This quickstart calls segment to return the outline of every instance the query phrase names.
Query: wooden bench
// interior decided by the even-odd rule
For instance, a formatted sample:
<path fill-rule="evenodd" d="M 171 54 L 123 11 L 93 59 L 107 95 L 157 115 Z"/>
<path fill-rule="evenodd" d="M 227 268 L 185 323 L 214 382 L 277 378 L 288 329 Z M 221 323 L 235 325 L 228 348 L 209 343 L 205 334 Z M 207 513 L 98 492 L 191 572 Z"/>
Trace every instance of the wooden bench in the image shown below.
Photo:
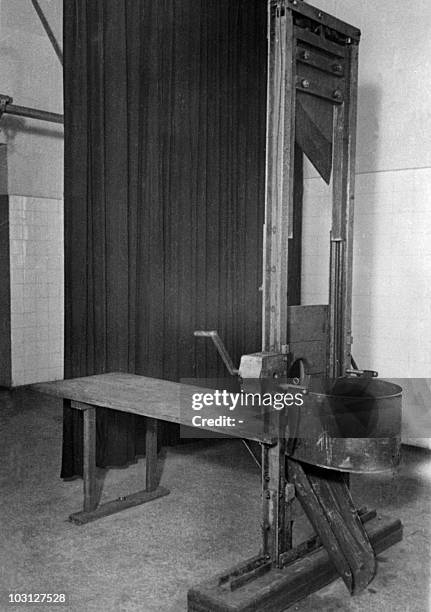
<path fill-rule="evenodd" d="M 100 375 L 50 382 L 38 383 L 30 386 L 35 390 L 70 401 L 71 407 L 83 412 L 83 485 L 84 495 L 83 510 L 72 514 L 69 519 L 78 524 L 82 524 L 161 497 L 170 493 L 167 489 L 157 484 L 157 440 L 158 420 L 192 427 L 192 419 L 197 413 L 191 409 L 191 398 L 194 393 L 207 393 L 211 390 L 188 385 L 126 373 L 108 373 Z M 96 406 L 135 414 L 146 418 L 146 478 L 145 489 L 98 506 L 98 500 L 96 476 Z M 275 436 L 270 433 L 257 414 L 227 431 L 227 427 L 204 424 L 200 429 L 223 435 L 230 434 L 235 437 L 271 445 L 275 442 Z M 222 413 L 219 407 L 205 407 L 205 416 L 216 418 Z"/>

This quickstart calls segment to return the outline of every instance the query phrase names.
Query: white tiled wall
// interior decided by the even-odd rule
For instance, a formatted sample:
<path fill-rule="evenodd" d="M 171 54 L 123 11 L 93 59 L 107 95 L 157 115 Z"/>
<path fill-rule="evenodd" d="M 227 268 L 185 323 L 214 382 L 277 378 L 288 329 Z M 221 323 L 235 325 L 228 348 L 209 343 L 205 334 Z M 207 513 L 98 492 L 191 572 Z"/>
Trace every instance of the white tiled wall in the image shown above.
<path fill-rule="evenodd" d="M 9 200 L 11 284 L 11 330 L 12 352 L 12 382 L 14 386 L 40 381 L 63 378 L 63 310 L 63 200 L 24 197 L 11 195 Z"/>
<path fill-rule="evenodd" d="M 406 439 L 409 430 L 417 432 L 416 423 L 419 417 L 416 411 L 412 383 L 406 379 L 431 378 L 431 168 L 423 168 L 359 174 L 356 178 L 355 228 L 353 271 L 353 341 L 352 353 L 359 366 L 377 370 L 382 377 L 397 379 L 404 388 L 404 430 Z M 330 203 L 330 190 L 320 178 L 307 178 L 305 182 L 304 207 L 303 290 L 302 303 L 328 303 Z"/>
<path fill-rule="evenodd" d="M 431 377 L 431 212 L 430 208 L 431 190 L 431 169 L 417 169 L 360 175 L 357 182 L 357 208 L 355 232 L 355 247 L 353 300 L 355 351 L 361 362 L 370 362 L 384 377 Z"/>
<path fill-rule="evenodd" d="M 353 270 L 353 313 L 354 357 L 363 366 L 379 370 L 383 377 L 425 377 L 431 374 L 431 169 L 417 169 L 360 174 L 356 178 L 355 230 Z M 328 303 L 330 205 L 330 189 L 318 178 L 308 178 L 305 182 L 304 206 L 303 287 L 302 303 Z"/>

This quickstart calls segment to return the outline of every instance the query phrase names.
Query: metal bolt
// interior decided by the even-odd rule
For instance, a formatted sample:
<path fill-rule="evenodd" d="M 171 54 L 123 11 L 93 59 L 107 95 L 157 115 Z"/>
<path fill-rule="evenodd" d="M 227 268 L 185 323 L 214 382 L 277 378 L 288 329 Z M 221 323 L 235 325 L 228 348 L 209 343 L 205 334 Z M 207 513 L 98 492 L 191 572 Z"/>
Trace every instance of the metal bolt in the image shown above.
<path fill-rule="evenodd" d="M 322 16 L 322 12 L 318 12 L 317 16 L 318 16 L 319 19 L 322 18 L 323 14 Z"/>
<path fill-rule="evenodd" d="M 310 87 L 310 83 L 307 79 L 303 79 L 301 82 L 302 87 L 306 89 Z"/>
<path fill-rule="evenodd" d="M 334 99 L 340 100 L 342 98 L 342 94 L 341 90 L 337 89 L 335 91 L 334 89 L 333 95 Z"/>
<path fill-rule="evenodd" d="M 266 499 L 270 499 L 271 495 L 269 491 L 267 491 L 265 497 L 266 495 Z"/>
<path fill-rule="evenodd" d="M 269 475 L 265 475 L 264 478 L 265 481 L 268 482 L 270 481 L 270 477 Z"/>
<path fill-rule="evenodd" d="M 341 73 L 342 71 L 342 65 L 338 64 L 335 64 L 333 67 L 333 71 L 336 73 Z"/>
<path fill-rule="evenodd" d="M 306 60 L 310 59 L 310 54 L 307 50 L 305 51 L 304 51 L 302 56 L 304 60 Z"/>
<path fill-rule="evenodd" d="M 352 39 L 349 37 L 347 37 L 346 40 L 346 44 L 350 44 L 352 43 Z"/>

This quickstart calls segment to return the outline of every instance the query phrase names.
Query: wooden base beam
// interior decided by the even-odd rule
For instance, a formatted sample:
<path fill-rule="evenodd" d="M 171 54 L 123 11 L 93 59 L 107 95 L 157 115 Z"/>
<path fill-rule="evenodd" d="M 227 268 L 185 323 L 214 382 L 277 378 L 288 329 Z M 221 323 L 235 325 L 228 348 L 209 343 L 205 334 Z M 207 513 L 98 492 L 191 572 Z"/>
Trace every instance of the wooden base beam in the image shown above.
<path fill-rule="evenodd" d="M 95 509 L 91 511 L 82 511 L 74 513 L 69 516 L 70 521 L 78 525 L 82 525 L 87 523 L 116 513 L 126 509 L 140 505 L 169 494 L 169 490 L 160 486 L 155 489 L 150 491 L 144 490 L 113 500 L 107 502 L 99 506 Z"/>
<path fill-rule="evenodd" d="M 339 576 L 325 549 L 321 547 L 313 552 L 306 555 L 281 569 L 273 568 L 250 581 L 242 580 L 242 585 L 237 588 L 231 588 L 231 581 L 226 580 L 226 575 L 241 574 L 241 568 L 254 563 L 252 559 L 189 590 L 188 595 L 188 612 L 195 612 L 262 612 L 280 612 L 314 592 L 336 580 Z M 378 516 L 365 524 L 367 533 L 376 555 L 402 539 L 402 526 L 401 521 Z"/>
<path fill-rule="evenodd" d="M 146 417 L 146 489 L 105 503 L 98 507 L 98 496 L 96 476 L 96 405 L 71 400 L 71 407 L 83 412 L 83 490 L 84 496 L 83 511 L 71 514 L 68 519 L 79 526 L 98 519 L 153 500 L 168 494 L 169 490 L 158 485 L 157 458 L 158 422 L 156 418 Z"/>

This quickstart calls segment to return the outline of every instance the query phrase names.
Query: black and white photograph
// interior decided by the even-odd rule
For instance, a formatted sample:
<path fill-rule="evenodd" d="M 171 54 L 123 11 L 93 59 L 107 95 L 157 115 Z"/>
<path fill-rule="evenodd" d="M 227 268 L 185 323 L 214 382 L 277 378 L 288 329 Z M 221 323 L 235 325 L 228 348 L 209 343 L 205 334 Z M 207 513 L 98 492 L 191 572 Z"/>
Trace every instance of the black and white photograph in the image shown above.
<path fill-rule="evenodd" d="M 431 2 L 427 0 L 181 0 L 0 0 L 0 612 L 431 612 Z"/>

